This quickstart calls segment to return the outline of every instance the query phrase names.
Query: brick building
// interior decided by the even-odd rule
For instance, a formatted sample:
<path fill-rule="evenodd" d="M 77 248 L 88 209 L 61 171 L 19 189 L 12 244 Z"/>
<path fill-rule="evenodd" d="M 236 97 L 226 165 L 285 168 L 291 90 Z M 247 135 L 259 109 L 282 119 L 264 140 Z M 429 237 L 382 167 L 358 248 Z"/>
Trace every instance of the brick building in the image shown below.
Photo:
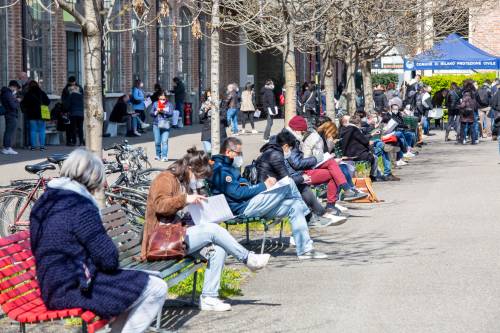
<path fill-rule="evenodd" d="M 476 46 L 492 54 L 500 57 L 500 0 L 498 5 L 494 8 L 479 11 L 471 9 L 469 21 L 469 41 Z"/>

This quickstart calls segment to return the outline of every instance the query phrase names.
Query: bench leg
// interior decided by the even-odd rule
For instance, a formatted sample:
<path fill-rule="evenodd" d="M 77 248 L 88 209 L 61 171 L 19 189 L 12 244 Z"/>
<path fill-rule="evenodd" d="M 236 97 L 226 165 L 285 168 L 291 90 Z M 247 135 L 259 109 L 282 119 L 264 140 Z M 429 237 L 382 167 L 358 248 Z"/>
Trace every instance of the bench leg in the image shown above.
<path fill-rule="evenodd" d="M 267 232 L 269 229 L 267 222 L 266 220 L 263 224 L 264 228 L 264 232 L 261 247 L 261 254 L 265 253 L 264 252 L 266 239 L 267 237 Z"/>
<path fill-rule="evenodd" d="M 282 245 L 282 237 L 284 224 L 284 220 L 282 219 L 281 218 L 280 227 L 280 231 L 278 244 L 281 245 Z"/>
<path fill-rule="evenodd" d="M 20 323 L 20 328 L 19 332 L 22 333 L 26 333 L 26 324 L 24 323 Z"/>
<path fill-rule="evenodd" d="M 249 236 L 249 223 L 247 220 L 246 225 L 246 243 L 248 244 L 250 243 Z"/>
<path fill-rule="evenodd" d="M 86 322 L 82 320 L 82 333 L 88 333 L 87 323 Z"/>
<path fill-rule="evenodd" d="M 195 302 L 196 295 L 197 279 L 198 271 L 196 270 L 193 275 L 193 282 L 191 298 L 191 302 L 193 306 L 196 305 L 196 300 Z"/>

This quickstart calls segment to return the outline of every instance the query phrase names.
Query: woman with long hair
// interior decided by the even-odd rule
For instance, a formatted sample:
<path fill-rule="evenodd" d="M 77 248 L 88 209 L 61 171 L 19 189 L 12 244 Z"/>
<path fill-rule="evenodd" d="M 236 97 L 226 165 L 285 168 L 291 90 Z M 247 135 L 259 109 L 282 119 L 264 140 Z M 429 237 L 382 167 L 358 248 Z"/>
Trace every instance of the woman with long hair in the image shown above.
<path fill-rule="evenodd" d="M 185 225 L 185 219 L 179 216 L 186 206 L 192 204 L 199 204 L 208 198 L 198 194 L 203 185 L 205 180 L 212 175 L 212 167 L 207 154 L 194 148 L 187 149 L 187 153 L 154 179 L 151 185 L 148 198 L 141 254 L 142 259 L 147 259 L 148 244 L 154 230 L 160 223 L 180 223 Z M 188 254 L 194 253 L 206 248 L 208 263 L 205 273 L 203 288 L 199 304 L 201 311 L 227 311 L 231 309 L 231 305 L 219 299 L 219 292 L 221 276 L 227 254 L 231 255 L 253 271 L 263 268 L 269 260 L 269 254 L 256 254 L 247 250 L 230 235 L 227 230 L 214 223 L 204 223 L 196 225 L 189 225 L 185 230 L 185 241 Z"/>
<path fill-rule="evenodd" d="M 254 119 L 255 106 L 254 99 L 255 101 L 254 85 L 250 83 L 246 83 L 245 89 L 242 93 L 241 98 L 241 109 L 240 107 L 241 114 L 241 118 L 242 126 L 241 133 L 244 134 L 245 130 L 246 122 L 249 121 L 252 129 L 252 133 L 255 134 L 259 132 L 255 130 Z"/>

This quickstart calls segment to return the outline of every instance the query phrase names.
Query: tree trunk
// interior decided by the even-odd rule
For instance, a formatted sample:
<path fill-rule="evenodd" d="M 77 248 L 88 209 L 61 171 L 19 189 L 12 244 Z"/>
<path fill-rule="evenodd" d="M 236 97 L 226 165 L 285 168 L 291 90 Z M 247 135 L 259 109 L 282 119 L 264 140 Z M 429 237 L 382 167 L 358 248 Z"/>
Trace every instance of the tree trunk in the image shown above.
<path fill-rule="evenodd" d="M 355 68 L 356 66 L 354 50 L 350 47 L 347 51 L 346 61 L 347 75 L 346 89 L 347 107 L 348 112 L 351 116 L 356 112 L 355 93 Z"/>
<path fill-rule="evenodd" d="M 296 65 L 295 58 L 294 35 L 293 30 L 290 31 L 287 36 L 287 47 L 284 52 L 284 65 L 285 87 L 286 91 L 285 106 L 285 112 L 284 119 L 286 127 L 292 117 L 296 115 L 296 100 L 297 96 L 296 85 Z"/>
<path fill-rule="evenodd" d="M 219 50 L 220 46 L 219 41 L 220 15 L 219 17 L 219 0 L 214 0 L 212 6 L 212 19 L 211 26 L 212 24 L 211 45 L 211 97 L 213 105 L 211 115 L 211 144 L 212 154 L 218 154 L 220 150 L 220 130 L 226 130 L 220 128 L 219 91 Z"/>
<path fill-rule="evenodd" d="M 102 74 L 101 70 L 102 60 L 102 45 L 101 32 L 97 23 L 98 13 L 93 1 L 85 0 L 84 3 L 86 22 L 82 29 L 82 39 L 84 47 L 84 75 L 85 79 L 84 94 L 84 103 L 86 123 L 86 131 L 85 135 L 87 149 L 100 157 L 102 156 L 102 137 L 104 113 L 102 95 Z M 95 192 L 96 199 L 100 206 L 104 207 L 105 203 L 104 190 Z"/>
<path fill-rule="evenodd" d="M 368 113 L 373 112 L 373 89 L 372 82 L 371 65 L 371 61 L 366 60 L 361 62 L 361 70 L 363 81 L 363 87 L 365 107 L 364 110 Z"/>
<path fill-rule="evenodd" d="M 334 119 L 335 117 L 335 100 L 334 98 L 335 90 L 334 69 L 333 62 L 327 55 L 323 57 L 324 71 L 324 82 L 325 90 L 326 108 L 325 113 L 329 118 Z"/>

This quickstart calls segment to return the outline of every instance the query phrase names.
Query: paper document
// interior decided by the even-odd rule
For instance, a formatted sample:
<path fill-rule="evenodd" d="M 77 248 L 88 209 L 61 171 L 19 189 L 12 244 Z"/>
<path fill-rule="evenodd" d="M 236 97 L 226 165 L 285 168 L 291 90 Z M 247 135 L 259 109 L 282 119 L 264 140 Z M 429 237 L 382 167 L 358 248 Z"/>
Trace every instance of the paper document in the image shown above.
<path fill-rule="evenodd" d="M 316 165 L 314 168 L 316 169 L 317 168 L 329 160 L 335 157 L 334 156 L 334 155 L 327 152 L 323 154 L 323 160 L 317 164 Z"/>
<path fill-rule="evenodd" d="M 220 223 L 225 221 L 230 220 L 235 218 L 231 211 L 227 202 L 224 195 L 220 195 L 212 196 L 207 198 L 207 200 L 203 200 L 201 204 L 192 204 L 188 205 L 187 209 L 190 214 L 193 221 L 196 225 L 204 223 Z"/>
<path fill-rule="evenodd" d="M 290 177 L 287 176 L 276 182 L 276 184 L 272 187 L 260 193 L 265 193 L 273 191 L 277 189 L 285 186 L 289 186 L 291 181 Z"/>
<path fill-rule="evenodd" d="M 144 104 L 145 104 L 145 108 L 148 108 L 152 103 L 152 101 L 150 97 L 149 97 L 145 99 Z"/>

